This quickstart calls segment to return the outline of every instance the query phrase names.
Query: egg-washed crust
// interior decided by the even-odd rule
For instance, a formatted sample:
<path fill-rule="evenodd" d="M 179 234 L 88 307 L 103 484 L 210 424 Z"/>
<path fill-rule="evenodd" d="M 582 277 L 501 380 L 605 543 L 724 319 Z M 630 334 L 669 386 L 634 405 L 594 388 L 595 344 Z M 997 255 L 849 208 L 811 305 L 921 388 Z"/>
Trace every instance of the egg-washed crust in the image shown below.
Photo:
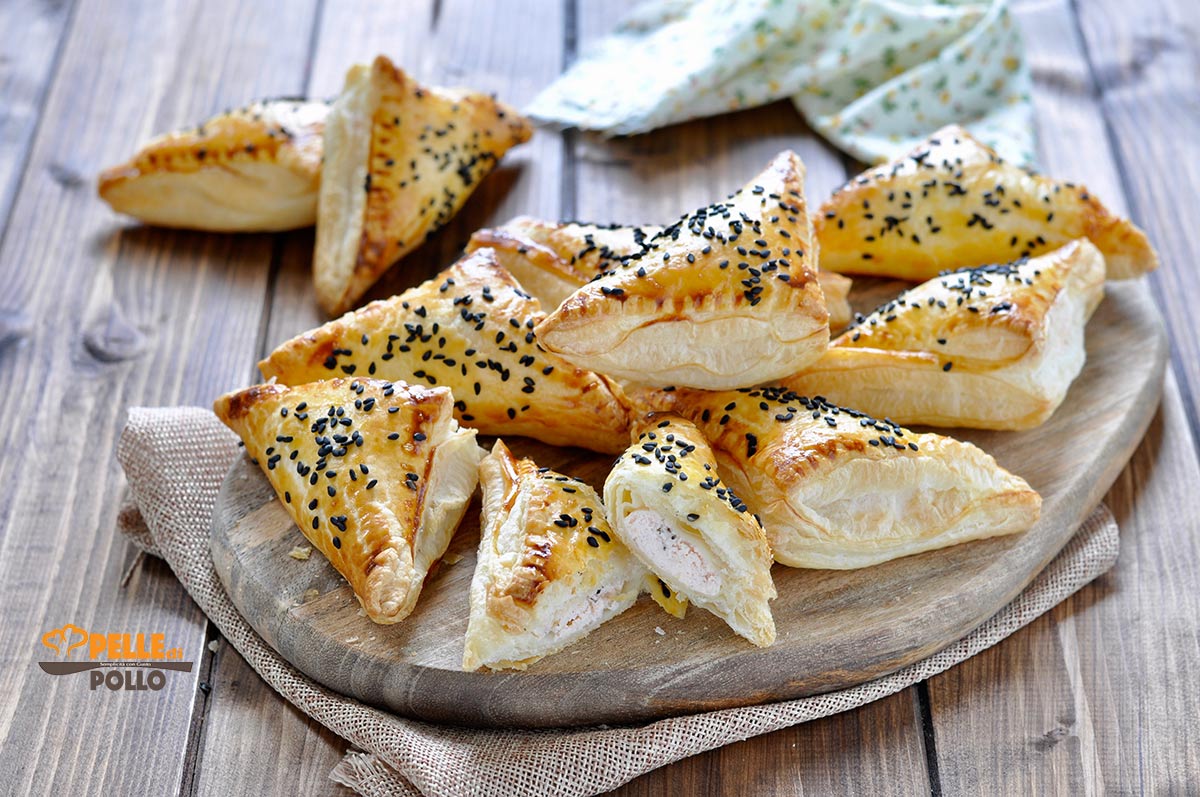
<path fill-rule="evenodd" d="M 482 467 L 490 491 L 486 511 L 485 533 L 492 535 L 504 515 L 513 511 L 518 492 L 526 491 L 528 499 L 524 521 L 524 546 L 506 582 L 491 584 L 488 610 L 501 617 L 513 606 L 527 608 L 533 605 L 546 584 L 589 568 L 594 560 L 602 561 L 621 548 L 612 544 L 612 533 L 600 498 L 590 486 L 579 480 L 536 465 L 532 460 L 515 458 L 499 439 Z M 491 496 L 503 497 L 499 503 L 492 503 Z"/>
<path fill-rule="evenodd" d="M 800 393 L 820 393 L 831 400 L 904 423 L 994 429 L 1025 429 L 1044 423 L 1061 403 L 1085 361 L 1084 326 L 1104 296 L 1105 265 L 1101 253 L 1085 238 L 1044 255 L 1011 263 L 949 272 L 904 293 L 873 311 L 832 342 L 830 350 L 803 372 L 783 381 L 785 386 Z"/>
<path fill-rule="evenodd" d="M 286 230 L 311 225 L 315 222 L 322 156 L 322 135 L 329 108 L 328 102 L 284 98 L 259 101 L 242 108 L 225 111 L 194 128 L 171 132 L 151 140 L 127 162 L 105 170 L 98 177 L 98 193 L 114 210 L 159 225 L 221 232 Z"/>
<path fill-rule="evenodd" d="M 705 207 L 685 216 L 646 243 L 645 250 L 576 291 L 537 327 L 542 345 L 581 366 L 619 377 L 654 385 L 685 385 L 710 389 L 758 383 L 787 375 L 818 356 L 828 344 L 828 315 L 813 265 L 812 231 L 803 194 L 804 166 L 793 152 L 783 152 L 730 200 Z"/>
<path fill-rule="evenodd" d="M 570 294 L 593 279 L 648 251 L 650 241 L 662 231 L 663 227 L 647 225 L 635 226 L 607 225 L 579 222 L 552 222 L 521 215 L 500 227 L 480 230 L 473 234 L 468 245 L 468 251 L 487 246 L 494 249 L 500 261 L 545 308 L 557 308 Z M 842 329 L 852 320 L 848 298 L 851 282 L 850 278 L 831 272 L 817 271 L 817 279 L 823 291 L 831 329 Z"/>
<path fill-rule="evenodd" d="M 599 496 L 587 483 L 538 466 L 532 460 L 514 458 L 502 440 L 496 440 L 492 451 L 479 465 L 483 494 L 480 550 L 471 591 L 471 613 L 464 654 L 464 669 L 523 667 L 570 644 L 635 601 L 646 575 L 622 544 L 614 539 Z M 563 640 L 526 638 L 531 655 L 516 659 L 496 656 L 501 645 L 535 634 L 531 628 L 537 621 L 557 620 L 553 613 L 569 613 L 592 600 L 593 593 L 616 588 L 621 599 L 591 621 L 584 617 L 563 632 Z M 553 585 L 560 590 L 551 597 L 547 592 Z M 507 528 L 516 523 L 515 535 Z"/>
<path fill-rule="evenodd" d="M 378 56 L 371 67 L 356 66 L 348 73 L 342 95 L 332 108 L 326 142 L 326 178 L 321 192 L 314 271 L 318 300 L 331 315 L 348 310 L 385 271 L 447 223 L 510 148 L 531 138 L 532 125 L 512 108 L 485 94 L 466 90 L 425 87 L 411 78 L 384 56 Z"/>
<path fill-rule="evenodd" d="M 730 487 L 722 482 L 713 450 L 695 425 L 678 415 L 651 413 L 635 423 L 631 431 L 632 445 L 616 461 L 605 483 L 604 499 L 614 531 L 648 569 L 670 588 L 665 591 L 650 590 L 653 597 L 685 599 L 710 611 L 725 620 L 733 630 L 762 648 L 775 642 L 775 625 L 767 602 L 777 596 L 771 576 L 772 553 L 760 521 Z M 709 598 L 686 591 L 686 586 L 673 578 L 624 537 L 624 522 L 627 512 L 648 508 L 659 513 L 676 529 L 695 536 L 698 545 L 707 548 L 709 562 L 725 579 L 719 595 Z"/>
<path fill-rule="evenodd" d="M 241 437 L 249 454 L 256 460 L 298 528 L 347 580 L 371 621 L 395 624 L 413 611 L 428 569 L 442 554 L 476 487 L 476 466 L 482 452 L 474 442 L 475 431 L 460 429 L 453 419 L 451 391 L 372 380 L 338 378 L 290 388 L 279 384 L 263 384 L 223 396 L 214 403 L 214 414 Z"/>
<path fill-rule="evenodd" d="M 941 271 L 1007 261 L 1042 254 L 1083 236 L 1091 240 L 1105 256 L 1109 279 L 1132 278 L 1157 268 L 1159 258 L 1143 232 L 1130 222 L 1114 215 L 1087 188 L 1037 175 L 1006 162 L 960 127 L 952 126 L 941 129 L 902 159 L 869 170 L 841 187 L 820 209 L 814 221 L 820 246 L 822 268 L 840 272 L 877 275 L 919 281 L 931 279 Z"/>
<path fill-rule="evenodd" d="M 650 240 L 662 231 L 662 226 L 637 226 L 603 225 L 579 222 L 554 222 L 521 215 L 500 227 L 479 230 L 470 237 L 468 252 L 485 246 L 494 249 L 500 261 L 530 293 L 537 297 L 545 309 L 557 307 L 574 291 L 600 275 L 619 267 L 622 263 L 647 251 Z"/>
<path fill-rule="evenodd" d="M 458 420 L 487 434 L 528 436 L 556 445 L 574 445 L 608 453 L 625 450 L 629 420 L 619 386 L 604 377 L 576 367 L 540 349 L 532 329 L 543 316 L 538 303 L 497 263 L 492 251 L 485 248 L 468 255 L 431 280 L 390 299 L 377 301 L 284 343 L 258 365 L 264 376 L 290 385 L 338 376 L 376 377 L 452 388 Z"/>
<path fill-rule="evenodd" d="M 722 476 L 761 519 L 777 562 L 791 566 L 840 569 L 857 568 L 964 541 L 1028 530 L 1039 516 L 1041 498 L 1026 482 L 1002 469 L 990 456 L 973 445 L 931 433 L 918 434 L 886 420 L 777 387 L 718 392 L 680 391 L 675 410 L 693 421 L 708 438 L 717 456 Z"/>

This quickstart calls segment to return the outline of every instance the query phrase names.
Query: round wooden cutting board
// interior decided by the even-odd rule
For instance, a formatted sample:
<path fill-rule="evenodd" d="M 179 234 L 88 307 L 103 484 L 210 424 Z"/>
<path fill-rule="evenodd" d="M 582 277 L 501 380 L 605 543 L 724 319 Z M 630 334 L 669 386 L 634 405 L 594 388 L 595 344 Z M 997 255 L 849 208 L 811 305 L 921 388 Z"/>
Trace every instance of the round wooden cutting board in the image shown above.
<path fill-rule="evenodd" d="M 812 571 L 775 566 L 777 643 L 766 649 L 753 648 L 706 611 L 692 607 L 683 621 L 667 615 L 646 597 L 579 643 L 520 672 L 463 672 L 460 667 L 479 524 L 477 499 L 454 538 L 447 555 L 427 581 L 416 612 L 397 626 L 376 626 L 363 616 L 349 588 L 318 551 L 304 562 L 288 556 L 294 546 L 307 546 L 257 467 L 244 457 L 234 464 L 223 485 L 214 517 L 212 550 L 215 566 L 233 601 L 257 632 L 298 669 L 334 690 L 411 717 L 476 726 L 556 726 L 627 722 L 798 697 L 842 688 L 876 678 L 925 657 L 964 636 L 1008 603 L 1057 553 L 1111 485 L 1143 435 L 1158 405 L 1167 354 L 1165 335 L 1144 285 L 1115 283 L 1087 328 L 1088 363 L 1055 416 L 1042 427 L 1022 433 L 950 431 L 979 445 L 1041 492 L 1044 500 L 1040 523 L 1028 533 L 965 544 L 855 571 Z M 613 458 L 512 438 L 513 452 L 601 487 Z M 888 285 L 858 291 L 855 303 L 870 307 Z"/>

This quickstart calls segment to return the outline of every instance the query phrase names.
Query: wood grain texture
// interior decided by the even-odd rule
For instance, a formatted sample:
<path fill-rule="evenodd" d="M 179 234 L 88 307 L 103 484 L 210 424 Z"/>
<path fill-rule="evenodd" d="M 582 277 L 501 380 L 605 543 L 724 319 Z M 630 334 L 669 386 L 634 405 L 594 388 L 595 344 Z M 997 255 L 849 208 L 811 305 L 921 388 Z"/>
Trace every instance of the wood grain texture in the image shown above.
<path fill-rule="evenodd" d="M 1074 0 L 1074 19 L 1084 43 L 1083 56 L 1091 68 L 1093 83 L 1133 218 L 1144 228 L 1160 252 L 1164 267 L 1150 277 L 1173 340 L 1173 364 L 1180 382 L 1194 445 L 1200 446 L 1200 315 L 1197 311 L 1200 274 L 1194 266 L 1200 259 L 1200 236 L 1195 235 L 1195 221 L 1200 210 L 1200 162 L 1195 151 L 1200 136 L 1200 53 L 1195 45 L 1200 28 L 1200 4 L 1190 0 L 1157 0 L 1134 12 L 1117 0 Z M 1078 156 L 1102 140 L 1098 129 L 1075 156 L 1080 165 L 1086 160 Z"/>
<path fill-rule="evenodd" d="M 0 674 L 0 783 L 15 792 L 192 792 L 330 793 L 319 770 L 334 757 L 320 730 L 285 705 L 232 654 L 214 657 L 211 697 L 182 681 L 154 700 L 107 701 L 49 682 L 30 665 L 35 636 L 66 615 L 123 628 L 155 624 L 189 643 L 188 656 L 200 659 L 205 624 L 161 562 L 140 566 L 121 593 L 116 585 L 132 554 L 110 531 L 121 483 L 108 457 L 124 403 L 198 402 L 254 377 L 244 345 L 264 347 L 318 321 L 307 284 L 311 233 L 246 240 L 143 231 L 107 236 L 115 220 L 77 179 L 121 157 L 143 136 L 261 93 L 293 93 L 308 70 L 317 95 L 337 90 L 346 60 L 381 48 L 421 73 L 489 49 L 488 68 L 521 77 L 529 59 L 561 57 L 559 38 L 531 37 L 529 22 L 493 13 L 487 25 L 466 24 L 472 3 L 326 3 L 316 37 L 304 30 L 307 0 L 270 12 L 224 4 L 99 2 L 0 3 L 3 60 L 0 64 L 0 196 L 13 212 L 0 244 L 0 390 L 21 421 L 0 428 L 0 473 L 17 498 L 0 503 L 0 596 L 6 605 Z M 1107 496 L 1123 528 L 1123 556 L 1114 572 L 1026 630 L 1015 660 L 1000 647 L 930 683 L 940 792 L 999 792 L 1099 785 L 1083 761 L 1094 760 L 1109 792 L 1187 793 L 1199 779 L 1194 678 L 1200 572 L 1197 565 L 1196 363 L 1195 278 L 1195 109 L 1197 5 L 1187 0 L 1151 0 L 1132 12 L 1112 1 L 1017 0 L 1028 37 L 1046 43 L 1034 65 L 1045 162 L 1055 174 L 1084 180 L 1116 210 L 1127 204 L 1164 254 L 1165 269 L 1150 280 L 1170 325 L 1181 388 L 1169 377 L 1164 404 L 1147 440 Z M 504 212 L 567 213 L 637 223 L 647 211 L 677 213 L 709 198 L 709 174 L 722 186 L 804 135 L 790 107 L 781 104 L 640 137 L 560 149 L 529 194 L 503 193 Z M 858 710 L 678 762 L 629 784 L 624 794 L 914 792 L 927 789 L 913 690 Z M 575 0 L 579 39 L 610 29 L 622 4 Z M 806 150 L 810 194 L 819 195 L 841 180 L 840 158 L 816 143 L 825 160 Z M 187 726 L 204 730 L 196 781 L 178 784 Z M 457 9 L 461 52 L 422 42 Z M 275 291 L 269 315 L 248 310 L 266 289 Z M 53 66 L 54 24 L 64 31 L 58 68 Z M 1096 77 L 1070 31 L 1085 34 Z M 1023 15 L 1046 7 L 1061 15 L 1055 22 Z M 318 43 L 307 69 L 293 55 Z M 41 486 L 29 475 L 50 470 L 54 484 Z M 19 195 L 14 165 L 29 160 Z M 559 146 L 559 137 L 539 132 L 536 142 Z M 1104 128 L 1114 146 L 1096 148 Z M 423 268 L 443 266 L 440 250 Z M 304 754 L 310 765 L 286 766 Z"/>
<path fill-rule="evenodd" d="M 418 718 L 476 726 L 556 726 L 635 721 L 815 694 L 857 684 L 921 659 L 962 637 L 1009 602 L 1063 546 L 1115 478 L 1143 434 L 1158 401 L 1167 351 L 1160 323 L 1143 286 L 1114 284 L 1088 327 L 1088 361 L 1059 412 L 1041 427 L 1024 433 L 955 432 L 977 443 L 1043 495 L 1042 520 L 1028 533 L 962 545 L 854 571 L 812 571 L 776 566 L 773 573 L 779 596 L 771 605 L 780 634 L 774 646 L 757 650 L 735 636 L 711 614 L 694 610 L 685 621 L 672 620 L 647 598 L 561 654 L 545 658 L 519 673 L 465 673 L 460 670 L 479 520 L 469 511 L 449 550 L 463 559 L 428 578 L 416 611 L 397 626 L 377 626 L 363 616 L 349 587 L 319 554 L 304 563 L 289 559 L 288 552 L 303 539 L 256 465 L 247 458 L 237 460 L 226 479 L 214 513 L 212 544 L 214 563 L 235 605 L 255 630 L 298 669 L 335 690 Z M 612 459 L 522 440 L 517 454 L 601 488 Z"/>
<path fill-rule="evenodd" d="M 329 774 L 344 754 L 346 742 L 301 712 L 270 689 L 238 653 L 223 640 L 218 640 L 214 654 L 211 702 L 205 724 L 204 749 L 192 787 L 195 794 L 229 795 L 234 792 L 247 795 L 286 794 L 354 794 L 329 780 Z"/>
<path fill-rule="evenodd" d="M 0 309 L 7 330 L 0 356 L 0 392 L 9 407 L 20 407 L 21 422 L 0 429 L 0 475 L 9 493 L 0 506 L 0 597 L 6 609 L 1 638 L 0 783 L 15 793 L 169 793 L 178 791 L 197 694 L 198 672 L 171 677 L 161 693 L 91 693 L 85 679 L 49 677 L 36 668 L 41 634 L 68 621 L 99 632 L 160 632 L 191 661 L 200 661 L 205 620 L 161 561 L 139 566 L 121 589 L 134 552 L 113 530 L 123 480 L 111 455 L 126 405 L 200 402 L 247 368 L 265 291 L 269 242 L 254 238 L 206 237 L 125 227 L 95 198 L 89 176 L 126 156 L 149 133 L 191 121 L 257 93 L 294 92 L 304 63 L 305 45 L 266 50 L 229 44 L 290 35 L 292 24 L 307 32 L 304 16 L 282 21 L 260 7 L 181 1 L 122 4 L 81 2 L 74 13 L 0 253 L 5 288 Z M 55 177 L 55 163 L 87 177 L 83 182 Z M 228 315 L 200 311 L 222 306 Z"/>
<path fill-rule="evenodd" d="M 74 5 L 73 2 L 30 4 L 18 2 L 0 2 L 0 40 L 3 44 L 3 67 L 0 71 L 0 96 L 4 102 L 4 113 L 0 115 L 0 220 L 5 220 L 23 175 L 26 159 L 39 119 L 46 92 L 50 84 Z M 67 161 L 48 165 L 53 178 L 65 184 L 78 184 L 89 179 L 78 171 L 78 165 Z"/>
<path fill-rule="evenodd" d="M 928 682 L 940 780 L 946 793 L 1185 793 L 1194 784 L 1198 765 L 1194 746 L 1179 742 L 1197 733 L 1196 691 L 1180 690 L 1177 673 L 1195 663 L 1200 647 L 1196 632 L 1200 501 L 1186 485 L 1197 482 L 1197 459 L 1190 438 L 1184 402 L 1169 375 L 1162 406 L 1146 438 L 1106 498 L 1122 530 L 1122 553 L 1114 570 L 1012 638 Z M 1139 217 L 1136 198 L 1127 202 L 1119 165 L 1103 135 L 1106 107 L 1097 104 L 1074 10 L 1064 1 L 1020 4 L 1019 10 L 1039 91 L 1036 96 L 1044 164 L 1049 173 L 1087 180 L 1090 188 L 1117 210 L 1133 205 L 1135 221 L 1145 226 L 1164 257 L 1157 279 L 1190 280 L 1194 271 L 1167 253 L 1186 244 L 1186 229 L 1154 229 L 1156 219 Z M 1138 167 L 1156 187 L 1176 178 L 1171 164 L 1154 153 Z M 1134 19 L 1143 24 L 1141 15 L 1123 15 L 1121 28 Z M 1161 139 L 1142 130 L 1142 141 Z"/>

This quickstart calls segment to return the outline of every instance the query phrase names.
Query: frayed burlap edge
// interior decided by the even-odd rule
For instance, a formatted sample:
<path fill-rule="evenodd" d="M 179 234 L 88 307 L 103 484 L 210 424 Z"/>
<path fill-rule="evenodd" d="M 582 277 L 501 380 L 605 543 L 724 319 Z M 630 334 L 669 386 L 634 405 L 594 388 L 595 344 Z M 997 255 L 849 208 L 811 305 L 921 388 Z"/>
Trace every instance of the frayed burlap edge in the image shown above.
<path fill-rule="evenodd" d="M 213 568 L 208 547 L 209 525 L 220 482 L 237 452 L 236 439 L 208 411 L 196 408 L 133 409 L 117 448 L 139 513 L 122 512 L 121 525 L 142 549 L 162 556 L 200 607 L 251 666 L 286 699 L 364 752 L 350 752 L 330 777 L 366 795 L 432 795 L 454 797 L 473 795 L 556 795 L 582 797 L 611 789 L 657 767 L 713 748 L 847 710 L 887 696 L 938 673 L 1007 637 L 1110 568 L 1117 558 L 1118 536 L 1115 522 L 1105 506 L 1098 507 L 1063 550 L 1020 596 L 971 634 L 931 657 L 883 678 L 845 690 L 796 700 L 668 719 L 637 727 L 528 731 L 471 730 L 413 721 L 367 706 L 316 684 L 281 659 L 251 628 L 232 605 Z"/>

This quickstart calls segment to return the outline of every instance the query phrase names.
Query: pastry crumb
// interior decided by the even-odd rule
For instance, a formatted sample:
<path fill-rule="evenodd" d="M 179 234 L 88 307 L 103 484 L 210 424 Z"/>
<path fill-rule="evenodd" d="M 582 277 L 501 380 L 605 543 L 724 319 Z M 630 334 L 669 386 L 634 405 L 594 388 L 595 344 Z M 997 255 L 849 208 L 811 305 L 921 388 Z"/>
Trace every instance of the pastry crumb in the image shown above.
<path fill-rule="evenodd" d="M 305 590 L 300 599 L 300 603 L 307 603 L 319 597 L 320 593 L 316 588 L 312 588 Z"/>
<path fill-rule="evenodd" d="M 310 558 L 312 551 L 312 546 L 295 546 L 289 551 L 288 555 L 295 560 L 305 561 Z"/>
<path fill-rule="evenodd" d="M 345 644 L 354 644 L 359 643 L 360 639 L 358 636 L 354 636 L 348 638 L 344 640 Z"/>
<path fill-rule="evenodd" d="M 661 627 L 657 626 L 653 629 L 657 635 L 663 636 L 667 633 Z"/>
<path fill-rule="evenodd" d="M 207 645 L 209 651 L 214 653 L 218 651 L 219 645 L 218 640 L 215 639 L 210 641 Z"/>

